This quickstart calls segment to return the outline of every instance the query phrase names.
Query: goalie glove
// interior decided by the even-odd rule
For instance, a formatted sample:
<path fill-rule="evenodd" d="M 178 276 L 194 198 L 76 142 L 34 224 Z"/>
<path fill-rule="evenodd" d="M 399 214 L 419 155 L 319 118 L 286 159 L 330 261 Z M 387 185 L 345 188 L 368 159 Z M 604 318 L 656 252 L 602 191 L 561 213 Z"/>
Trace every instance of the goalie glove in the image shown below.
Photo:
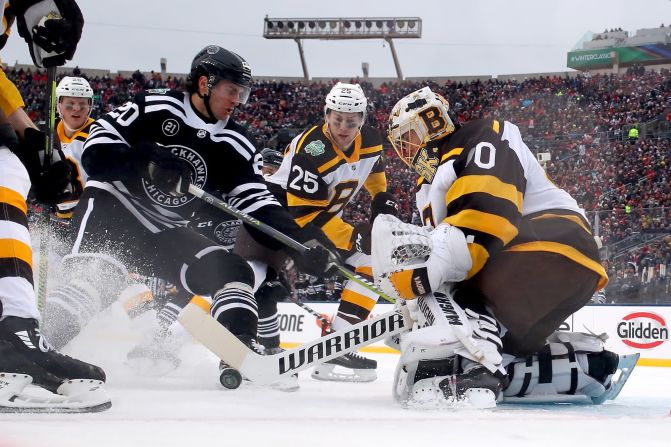
<path fill-rule="evenodd" d="M 472 266 L 472 262 L 464 234 L 457 228 L 445 223 L 440 225 L 431 232 L 425 228 L 405 223 L 390 215 L 382 214 L 375 220 L 372 233 L 372 264 L 376 285 L 385 293 L 396 298 L 412 299 L 438 289 L 444 282 L 455 282 L 463 280 Z"/>
<path fill-rule="evenodd" d="M 17 24 L 20 36 L 28 43 L 32 59 L 37 67 L 51 67 L 64 65 L 66 61 L 73 58 L 78 43 L 81 37 L 84 21 L 81 11 L 74 0 L 37 0 L 20 2 L 16 5 L 12 4 L 12 11 L 17 18 Z"/>
<path fill-rule="evenodd" d="M 458 282 L 464 280 L 472 266 L 472 259 L 469 252 L 465 236 L 460 229 L 449 224 L 443 223 L 436 227 L 431 234 L 431 240 L 433 244 L 433 250 L 426 263 L 428 278 L 431 286 L 431 290 L 437 290 L 444 282 Z"/>

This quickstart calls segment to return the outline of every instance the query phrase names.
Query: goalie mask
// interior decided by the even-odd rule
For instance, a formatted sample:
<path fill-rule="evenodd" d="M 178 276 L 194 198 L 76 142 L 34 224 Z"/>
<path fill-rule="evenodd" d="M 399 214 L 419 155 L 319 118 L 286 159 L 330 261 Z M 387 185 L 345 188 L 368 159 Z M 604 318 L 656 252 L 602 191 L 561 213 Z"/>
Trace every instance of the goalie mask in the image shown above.
<path fill-rule="evenodd" d="M 439 163 L 437 149 L 428 144 L 450 134 L 455 131 L 455 126 L 448 113 L 449 104 L 445 98 L 431 91 L 429 87 L 425 87 L 402 98 L 394 107 L 390 115 L 387 136 L 398 155 L 405 163 L 428 181 L 432 181 Z"/>

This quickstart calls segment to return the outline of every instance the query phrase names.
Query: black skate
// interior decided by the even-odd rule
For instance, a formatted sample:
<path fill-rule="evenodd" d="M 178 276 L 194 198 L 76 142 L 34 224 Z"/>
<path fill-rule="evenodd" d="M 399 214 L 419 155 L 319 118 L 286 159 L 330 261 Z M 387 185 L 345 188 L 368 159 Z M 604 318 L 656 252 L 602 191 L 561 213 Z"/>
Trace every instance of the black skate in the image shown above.
<path fill-rule="evenodd" d="M 415 381 L 407 398 L 402 404 L 407 407 L 427 409 L 432 408 L 494 408 L 501 395 L 505 379 L 491 372 L 482 365 L 471 363 L 471 368 L 465 372 L 453 374 L 455 366 L 459 364 L 459 357 L 455 357 L 448 359 L 421 361 L 415 374 Z"/>
<path fill-rule="evenodd" d="M 315 367 L 312 373 L 312 378 L 317 380 L 351 382 L 370 382 L 376 380 L 377 376 L 376 374 L 377 362 L 374 360 L 366 358 L 355 353 L 349 353 L 328 361 Z M 336 372 L 336 367 L 340 368 Z M 341 371 L 345 368 L 345 372 Z"/>
<path fill-rule="evenodd" d="M 445 377 L 437 384 L 448 401 L 462 402 L 466 402 L 475 407 L 481 408 L 494 407 L 501 394 L 503 386 L 502 379 L 483 366 L 479 365 L 472 368 L 468 371 L 460 374 Z"/>
<path fill-rule="evenodd" d="M 0 323 L 0 412 L 86 412 L 101 411 L 111 407 L 111 403 L 104 390 L 105 374 L 101 368 L 64 355 L 54 350 L 40 334 L 36 320 L 16 317 L 6 317 Z M 49 391 L 55 395 L 48 398 L 31 396 L 24 393 L 24 388 L 31 383 Z"/>

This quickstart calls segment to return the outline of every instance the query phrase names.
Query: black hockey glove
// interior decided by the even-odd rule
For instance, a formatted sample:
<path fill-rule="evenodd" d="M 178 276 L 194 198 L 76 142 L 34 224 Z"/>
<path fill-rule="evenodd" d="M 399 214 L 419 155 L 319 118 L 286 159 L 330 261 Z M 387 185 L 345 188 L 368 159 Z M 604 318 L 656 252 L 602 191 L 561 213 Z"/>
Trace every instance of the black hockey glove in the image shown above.
<path fill-rule="evenodd" d="M 12 12 L 16 15 L 19 34 L 28 43 L 32 59 L 37 67 L 51 67 L 64 65 L 66 61 L 73 58 L 78 43 L 81 37 L 84 21 L 81 11 L 74 0 L 28 0 L 12 6 Z"/>
<path fill-rule="evenodd" d="M 151 183 L 164 193 L 179 197 L 187 193 L 191 180 L 191 170 L 186 161 L 176 156 L 170 152 L 170 148 L 153 143 L 146 142 L 138 144 L 134 147 L 146 159 L 146 175 Z"/>
<path fill-rule="evenodd" d="M 370 223 L 372 224 L 377 216 L 380 214 L 389 214 L 395 217 L 399 217 L 399 203 L 397 197 L 388 192 L 379 192 L 374 198 L 371 203 L 371 212 Z"/>
<path fill-rule="evenodd" d="M 304 245 L 309 248 L 302 253 L 296 253 L 291 255 L 299 271 L 315 276 L 325 277 L 332 276 L 337 270 L 337 266 L 341 263 L 339 257 L 335 251 L 329 250 L 320 243 L 315 240 L 311 240 Z"/>
<path fill-rule="evenodd" d="M 19 139 L 19 145 L 17 155 L 24 165 L 28 172 L 32 184 L 37 184 L 42 173 L 42 167 L 39 156 L 39 152 L 44 150 L 46 143 L 46 134 L 43 132 L 34 128 L 25 128 L 23 139 Z"/>
<path fill-rule="evenodd" d="M 43 172 L 33 186 L 33 188 L 37 201 L 53 205 L 59 202 L 66 192 L 65 189 L 70 184 L 72 177 L 72 170 L 69 162 L 60 160 L 53 164 Z"/>
<path fill-rule="evenodd" d="M 19 147 L 19 143 L 18 138 L 12 126 L 8 123 L 0 124 L 0 146 L 6 146 L 11 151 L 16 153 Z"/>

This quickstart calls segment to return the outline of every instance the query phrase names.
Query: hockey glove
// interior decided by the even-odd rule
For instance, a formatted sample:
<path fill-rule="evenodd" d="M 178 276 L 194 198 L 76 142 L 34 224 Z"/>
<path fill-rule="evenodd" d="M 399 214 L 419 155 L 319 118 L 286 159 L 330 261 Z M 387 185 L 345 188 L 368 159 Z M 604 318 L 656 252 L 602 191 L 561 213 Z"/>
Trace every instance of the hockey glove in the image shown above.
<path fill-rule="evenodd" d="M 44 150 L 46 143 L 46 134 L 43 132 L 31 127 L 25 129 L 23 138 L 19 140 L 18 151 L 15 152 L 27 170 L 32 184 L 37 184 L 42 173 L 42 167 L 39 156 L 39 152 Z"/>
<path fill-rule="evenodd" d="M 11 151 L 16 153 L 19 147 L 19 143 L 18 138 L 12 126 L 8 123 L 0 124 L 0 146 L 5 146 Z"/>
<path fill-rule="evenodd" d="M 395 217 L 399 217 L 399 206 L 398 199 L 392 194 L 388 192 L 377 193 L 371 203 L 371 212 L 370 223 L 372 224 L 377 216 L 380 214 L 387 214 L 392 215 Z"/>
<path fill-rule="evenodd" d="M 444 223 L 437 226 L 431 233 L 431 240 L 433 247 L 431 254 L 426 262 L 427 274 L 431 289 L 435 291 L 445 282 L 456 282 L 464 280 L 472 266 L 472 259 L 467 244 L 465 236 L 460 229 L 449 224 Z"/>
<path fill-rule="evenodd" d="M 70 184 L 72 177 L 72 172 L 70 164 L 66 161 L 59 160 L 53 164 L 45 171 L 40 175 L 34 186 L 35 198 L 40 202 L 53 205 L 59 202 L 62 196 L 66 193 L 65 189 Z"/>
<path fill-rule="evenodd" d="M 51 67 L 64 65 L 66 61 L 73 58 L 78 43 L 81 37 L 84 21 L 81 11 L 74 0 L 47 0 L 37 1 L 36 0 L 20 2 L 16 5 L 12 4 L 12 12 L 16 15 L 19 34 L 28 43 L 32 59 L 37 67 Z"/>
<path fill-rule="evenodd" d="M 339 258 L 335 251 L 328 250 L 320 243 L 315 240 L 311 240 L 304 245 L 309 248 L 302 253 L 297 253 L 291 256 L 299 270 L 309 275 L 318 277 L 331 276 L 335 273 L 340 262 Z"/>
<path fill-rule="evenodd" d="M 146 160 L 146 174 L 150 182 L 157 188 L 164 193 L 178 197 L 187 193 L 191 178 L 191 171 L 188 167 L 187 162 L 171 153 L 169 148 L 153 143 L 145 142 L 134 146 Z"/>

